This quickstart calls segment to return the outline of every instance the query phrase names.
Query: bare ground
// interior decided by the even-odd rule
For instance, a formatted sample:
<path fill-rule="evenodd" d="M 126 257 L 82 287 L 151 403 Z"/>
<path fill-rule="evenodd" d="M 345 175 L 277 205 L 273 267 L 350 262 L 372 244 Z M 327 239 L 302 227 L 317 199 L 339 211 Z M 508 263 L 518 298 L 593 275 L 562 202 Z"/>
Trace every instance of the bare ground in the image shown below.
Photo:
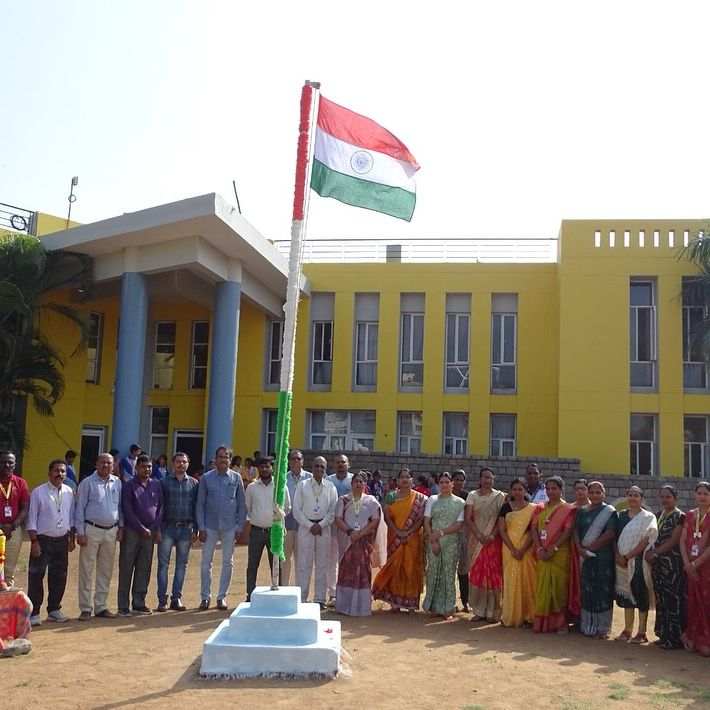
<path fill-rule="evenodd" d="M 326 611 L 323 618 L 338 618 L 342 623 L 345 670 L 335 679 L 287 679 L 205 680 L 199 677 L 202 644 L 227 612 L 195 612 L 199 600 L 199 550 L 193 550 L 183 599 L 190 610 L 135 618 L 54 624 L 46 623 L 32 631 L 33 651 L 26 657 L 0 660 L 3 676 L 0 708 L 97 708 L 104 710 L 133 707 L 160 708 L 179 707 L 206 708 L 237 707 L 380 708 L 558 708 L 564 710 L 589 710 L 612 707 L 689 708 L 710 707 L 709 661 L 683 651 L 663 651 L 655 647 L 586 639 L 576 634 L 536 636 L 529 631 L 471 624 L 468 615 L 459 614 L 454 621 L 437 621 L 420 612 L 413 616 L 394 615 L 379 607 L 370 618 L 349 618 Z M 237 547 L 230 599 L 230 609 L 244 597 L 245 547 Z M 76 566 L 78 554 L 71 554 L 69 579 L 63 612 L 75 618 L 78 614 L 76 595 Z M 268 572 L 265 556 L 259 581 L 267 584 Z M 154 579 L 149 592 L 151 603 L 156 604 Z M 622 615 L 617 612 L 614 630 L 619 633 Z M 28 546 L 24 545 L 22 562 L 25 571 Z M 115 576 L 110 601 L 115 603 Z"/>

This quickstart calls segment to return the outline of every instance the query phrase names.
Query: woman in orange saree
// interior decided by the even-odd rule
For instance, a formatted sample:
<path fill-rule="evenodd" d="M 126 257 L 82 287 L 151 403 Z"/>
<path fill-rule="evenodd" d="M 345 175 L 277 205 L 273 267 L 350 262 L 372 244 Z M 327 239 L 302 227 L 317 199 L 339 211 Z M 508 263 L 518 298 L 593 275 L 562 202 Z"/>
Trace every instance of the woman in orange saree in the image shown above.
<path fill-rule="evenodd" d="M 388 528 L 388 558 L 373 582 L 372 595 L 374 599 L 382 600 L 390 604 L 393 613 L 405 609 L 412 613 L 418 608 L 423 588 L 424 565 L 423 532 L 422 528 L 424 509 L 427 497 L 422 494 L 412 490 L 412 478 L 409 469 L 402 469 L 397 478 L 398 488 L 396 492 L 388 493 L 385 499 L 384 518 Z"/>
<path fill-rule="evenodd" d="M 546 505 L 534 513 L 531 524 L 531 533 L 538 560 L 536 571 L 536 600 L 533 627 L 534 632 L 553 632 L 568 633 L 567 610 L 570 569 L 570 539 L 572 535 L 575 509 L 561 498 L 565 484 L 560 476 L 553 476 L 546 480 L 545 485 L 548 498 Z"/>

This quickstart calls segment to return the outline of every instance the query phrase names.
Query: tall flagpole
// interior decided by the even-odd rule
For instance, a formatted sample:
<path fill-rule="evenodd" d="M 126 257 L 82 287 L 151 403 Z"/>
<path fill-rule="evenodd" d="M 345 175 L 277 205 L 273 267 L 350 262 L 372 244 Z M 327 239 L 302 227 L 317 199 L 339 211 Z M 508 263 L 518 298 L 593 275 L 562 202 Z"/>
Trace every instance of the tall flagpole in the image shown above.
<path fill-rule="evenodd" d="M 301 272 L 301 253 L 306 221 L 306 193 L 309 165 L 310 125 L 315 96 L 320 87 L 320 82 L 306 81 L 302 89 L 300 104 L 300 114 L 291 237 L 284 325 L 275 451 L 276 455 L 274 482 L 274 501 L 281 514 L 271 527 L 270 546 L 273 557 L 271 589 L 279 589 L 279 561 L 285 559 L 283 514 L 286 492 L 286 476 L 288 468 L 288 456 L 294 368 L 294 357 Z"/>

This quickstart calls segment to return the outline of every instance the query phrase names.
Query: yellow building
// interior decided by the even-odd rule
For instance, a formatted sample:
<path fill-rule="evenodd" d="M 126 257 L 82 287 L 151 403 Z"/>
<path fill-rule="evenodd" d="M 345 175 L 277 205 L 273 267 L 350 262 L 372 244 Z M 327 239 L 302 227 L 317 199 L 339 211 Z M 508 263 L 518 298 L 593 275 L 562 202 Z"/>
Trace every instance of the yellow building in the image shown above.
<path fill-rule="evenodd" d="M 696 221 L 563 221 L 558 240 L 435 240 L 405 244 L 382 240 L 307 244 L 298 326 L 291 445 L 310 449 L 445 453 L 456 455 L 580 458 L 582 472 L 707 476 L 710 403 L 707 367 L 694 352 L 688 333 L 704 309 L 682 301 L 682 278 L 695 272 L 678 250 L 704 226 Z M 67 230 L 61 224 L 39 231 L 48 248 L 81 251 L 94 257 L 96 287 L 81 305 L 92 320 L 94 337 L 88 352 L 69 360 L 66 393 L 51 420 L 28 413 L 27 429 L 33 446 L 24 456 L 23 472 L 31 479 L 43 478 L 46 462 L 68 448 L 82 449 L 82 468 L 89 471 L 97 452 L 113 446 L 124 452 L 131 443 L 139 443 L 153 455 L 187 449 L 194 461 L 209 459 L 216 444 L 229 440 L 242 456 L 273 448 L 280 362 L 281 321 L 286 281 L 286 257 L 217 195 L 207 195 Z M 71 337 L 48 324 L 51 339 L 68 344 Z"/>

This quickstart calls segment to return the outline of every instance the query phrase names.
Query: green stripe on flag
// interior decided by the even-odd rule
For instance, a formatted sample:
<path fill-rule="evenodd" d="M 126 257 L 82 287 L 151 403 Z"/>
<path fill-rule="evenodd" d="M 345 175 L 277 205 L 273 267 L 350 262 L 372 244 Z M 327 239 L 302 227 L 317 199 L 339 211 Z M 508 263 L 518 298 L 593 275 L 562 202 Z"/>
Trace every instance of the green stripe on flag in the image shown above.
<path fill-rule="evenodd" d="M 276 456 L 274 476 L 274 500 L 281 509 L 284 505 L 286 496 L 286 476 L 288 469 L 288 459 L 292 394 L 281 391 L 278 396 L 277 429 L 275 447 Z M 270 539 L 270 551 L 281 560 L 285 560 L 284 547 L 284 539 L 285 531 L 283 525 L 273 524 L 271 528 Z"/>
<path fill-rule="evenodd" d="M 388 214 L 395 217 L 411 221 L 416 201 L 415 193 L 396 187 L 389 186 L 346 175 L 331 169 L 318 160 L 314 158 L 312 169 L 311 188 L 323 197 L 330 197 L 350 205 L 361 207 Z"/>

